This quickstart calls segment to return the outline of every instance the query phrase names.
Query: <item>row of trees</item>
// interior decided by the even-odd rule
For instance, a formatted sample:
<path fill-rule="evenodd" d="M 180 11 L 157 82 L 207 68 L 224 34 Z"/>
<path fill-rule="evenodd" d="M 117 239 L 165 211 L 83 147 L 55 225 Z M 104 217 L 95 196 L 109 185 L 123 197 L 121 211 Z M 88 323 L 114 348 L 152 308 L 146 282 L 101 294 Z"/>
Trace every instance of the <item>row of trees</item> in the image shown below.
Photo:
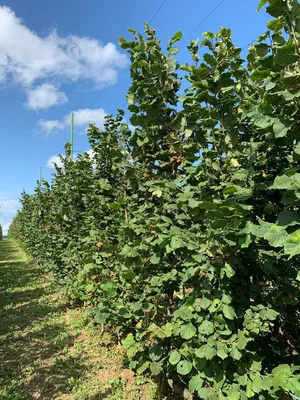
<path fill-rule="evenodd" d="M 3 232 L 1 224 L 0 225 L 0 241 L 3 237 Z"/>
<path fill-rule="evenodd" d="M 133 40 L 120 39 L 120 45 L 130 54 L 132 83 L 127 96 L 133 130 L 124 121 L 121 109 L 116 117 L 108 116 L 103 131 L 91 124 L 88 134 L 92 152 L 81 154 L 76 162 L 71 160 L 69 144 L 50 185 L 45 181 L 38 183 L 34 195 L 22 194 L 22 209 L 14 220 L 9 232 L 52 274 L 74 302 L 81 302 L 95 322 L 115 331 L 128 353 L 131 367 L 139 373 L 150 372 L 160 379 L 161 390 L 183 388 L 185 397 L 195 394 L 202 399 L 277 399 L 300 394 L 299 368 L 300 326 L 299 320 L 300 278 L 299 268 L 300 240 L 300 143 L 299 107 L 300 87 L 300 6 L 297 0 L 261 0 L 259 8 L 267 3 L 267 11 L 273 18 L 268 24 L 268 30 L 250 48 L 246 64 L 241 56 L 241 49 L 233 46 L 230 29 L 223 28 L 216 34 L 207 31 L 201 44 L 197 39 L 188 46 L 192 61 L 180 66 L 175 57 L 178 51 L 175 44 L 182 39 L 181 31 L 176 33 L 163 51 L 154 31 L 146 24 L 145 37 L 132 30 Z M 203 56 L 199 56 L 199 47 L 208 50 Z"/>

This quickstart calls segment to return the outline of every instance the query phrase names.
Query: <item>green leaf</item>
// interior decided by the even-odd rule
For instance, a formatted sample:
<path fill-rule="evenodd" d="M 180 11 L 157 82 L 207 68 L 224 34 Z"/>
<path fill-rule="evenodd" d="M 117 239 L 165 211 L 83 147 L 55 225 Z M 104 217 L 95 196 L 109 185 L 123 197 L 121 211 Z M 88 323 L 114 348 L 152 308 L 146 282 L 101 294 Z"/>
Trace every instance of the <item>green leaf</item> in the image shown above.
<path fill-rule="evenodd" d="M 155 264 L 153 265 L 159 264 L 160 260 L 160 256 L 156 254 L 153 254 L 150 259 L 151 264 Z"/>
<path fill-rule="evenodd" d="M 109 297 L 113 297 L 117 296 L 117 293 L 113 284 L 109 283 L 105 283 L 107 284 L 101 284 L 100 287 L 106 294 Z"/>
<path fill-rule="evenodd" d="M 183 339 L 188 340 L 190 340 L 196 334 L 197 330 L 193 324 L 191 323 L 181 326 L 180 331 L 180 335 Z"/>
<path fill-rule="evenodd" d="M 123 37 L 119 37 L 119 44 L 121 48 L 125 49 L 129 47 L 129 45 L 125 38 L 122 36 Z"/>
<path fill-rule="evenodd" d="M 192 392 L 199 390 L 203 385 L 204 381 L 200 375 L 199 374 L 192 377 L 189 382 L 189 390 Z"/>
<path fill-rule="evenodd" d="M 276 222 L 277 225 L 284 227 L 292 226 L 300 224 L 300 215 L 295 213 L 294 211 L 282 211 L 278 216 L 278 218 Z"/>
<path fill-rule="evenodd" d="M 174 43 L 181 40 L 183 36 L 183 33 L 181 31 L 177 31 L 173 36 L 173 38 L 171 39 L 173 43 Z"/>
<path fill-rule="evenodd" d="M 271 246 L 277 247 L 281 247 L 284 245 L 287 234 L 284 228 L 280 226 L 274 225 L 276 224 L 271 224 L 268 228 L 268 229 L 264 235 L 264 238 L 269 242 Z"/>
<path fill-rule="evenodd" d="M 270 70 L 254 70 L 251 75 L 251 79 L 254 81 L 260 81 L 266 78 L 270 75 Z"/>
<path fill-rule="evenodd" d="M 191 72 L 192 72 L 193 68 L 192 66 L 187 63 L 184 63 L 181 67 L 180 69 L 184 71 Z"/>
<path fill-rule="evenodd" d="M 137 373 L 139 374 L 143 374 L 148 368 L 150 364 L 147 360 L 146 362 L 145 362 L 138 368 L 137 369 Z"/>
<path fill-rule="evenodd" d="M 134 104 L 135 101 L 134 96 L 132 93 L 128 93 L 126 97 L 128 103 L 130 104 Z"/>
<path fill-rule="evenodd" d="M 240 360 L 242 356 L 242 354 L 239 350 L 236 345 L 233 345 L 232 348 L 231 353 L 231 357 L 236 360 Z"/>
<path fill-rule="evenodd" d="M 178 101 L 180 102 L 184 102 L 188 97 L 182 94 L 181 93 L 178 97 Z"/>
<path fill-rule="evenodd" d="M 260 393 L 260 392 L 262 388 L 262 378 L 259 376 L 257 376 L 257 378 L 256 376 L 252 382 L 251 386 L 251 390 L 255 393 Z"/>
<path fill-rule="evenodd" d="M 282 67 L 287 67 L 285 66 L 291 65 L 297 62 L 299 58 L 299 56 L 297 53 L 296 46 L 291 43 L 284 46 L 279 47 L 276 55 L 274 58 L 275 62 Z"/>
<path fill-rule="evenodd" d="M 288 86 L 292 88 L 293 88 L 300 84 L 300 69 L 295 69 L 297 70 L 285 70 L 282 79 L 283 83 Z"/>
<path fill-rule="evenodd" d="M 213 39 L 215 38 L 215 34 L 213 32 L 207 31 L 205 32 L 204 33 L 203 31 L 202 36 L 208 39 Z"/>
<path fill-rule="evenodd" d="M 276 32 L 280 32 L 284 27 L 285 26 L 285 22 L 284 19 L 275 19 L 277 20 L 272 20 L 267 23 L 267 25 L 268 29 L 272 30 Z"/>
<path fill-rule="evenodd" d="M 105 323 L 107 319 L 107 315 L 99 312 L 97 313 L 96 313 L 94 318 L 95 322 L 99 324 L 103 324 Z"/>
<path fill-rule="evenodd" d="M 228 396 L 228 399 L 231 400 L 238 400 L 240 399 L 240 395 L 241 395 L 240 391 L 237 387 L 233 387 L 227 392 Z"/>
<path fill-rule="evenodd" d="M 208 53 L 205 53 L 203 57 L 206 63 L 208 63 L 211 67 L 215 67 L 217 64 L 218 63 L 216 58 L 212 55 Z"/>
<path fill-rule="evenodd" d="M 132 347 L 135 347 L 136 346 L 136 342 L 134 338 L 133 334 L 130 333 L 122 342 L 122 344 L 123 348 L 127 350 L 128 349 Z"/>
<path fill-rule="evenodd" d="M 271 127 L 274 122 L 271 117 L 261 114 L 255 114 L 252 119 L 256 126 L 263 129 L 270 127 Z"/>
<path fill-rule="evenodd" d="M 217 348 L 217 356 L 222 359 L 224 360 L 225 359 L 228 357 L 228 349 L 226 345 L 222 343 L 219 343 L 218 341 Z"/>
<path fill-rule="evenodd" d="M 170 364 L 175 365 L 180 361 L 181 357 L 180 353 L 176 350 L 172 350 L 170 354 L 169 359 Z"/>
<path fill-rule="evenodd" d="M 150 368 L 152 375 L 156 376 L 160 374 L 162 371 L 162 363 L 160 362 L 153 362 L 150 364 Z"/>
<path fill-rule="evenodd" d="M 255 372 L 263 370 L 262 369 L 262 363 L 261 361 L 257 361 L 254 359 L 251 360 L 251 365 L 250 370 Z"/>
<path fill-rule="evenodd" d="M 207 320 L 204 320 L 200 325 L 198 329 L 200 334 L 208 335 L 212 334 L 214 331 L 214 326 L 212 322 Z"/>
<path fill-rule="evenodd" d="M 201 388 L 198 390 L 198 394 L 200 398 L 205 400 L 210 399 L 210 397 L 213 393 L 213 391 L 209 388 L 208 388 L 204 387 L 206 388 Z"/>
<path fill-rule="evenodd" d="M 243 335 L 238 339 L 238 342 L 236 344 L 237 348 L 240 350 L 244 349 L 247 345 L 250 340 L 250 339 Z"/>
<path fill-rule="evenodd" d="M 171 238 L 170 247 L 175 250 L 177 249 L 186 247 L 186 246 L 183 240 L 180 238 L 176 236 L 174 236 Z"/>
<path fill-rule="evenodd" d="M 236 318 L 236 314 L 233 308 L 234 307 L 232 307 L 228 305 L 223 305 L 223 312 L 224 316 L 228 319 L 233 320 Z"/>
<path fill-rule="evenodd" d="M 200 67 L 202 68 L 197 68 L 193 70 L 193 75 L 191 77 L 197 81 L 200 80 L 205 79 L 209 74 L 209 69 L 206 67 Z"/>
<path fill-rule="evenodd" d="M 204 345 L 199 348 L 201 349 L 196 349 L 195 352 L 196 356 L 200 358 L 205 358 L 209 360 L 211 360 L 217 353 L 217 352 L 216 348 L 212 347 L 211 347 L 208 345 Z"/>
<path fill-rule="evenodd" d="M 137 257 L 138 255 L 137 251 L 132 247 L 128 245 L 125 245 L 122 250 L 121 253 L 122 255 L 133 258 Z"/>
<path fill-rule="evenodd" d="M 270 46 L 265 43 L 258 43 L 260 44 L 255 44 L 254 46 L 256 54 L 260 57 L 264 57 L 268 54 L 270 47 Z M 268 77 L 267 79 L 269 79 Z"/>
<path fill-rule="evenodd" d="M 268 308 L 269 309 L 263 310 L 264 314 L 264 319 L 266 319 L 272 321 L 276 320 L 277 316 L 278 318 L 279 313 L 276 311 L 272 309 Z"/>
<path fill-rule="evenodd" d="M 227 188 L 223 189 L 223 194 L 228 195 L 228 194 L 232 194 L 238 191 L 238 189 L 234 186 L 228 186 L 230 187 L 225 187 Z"/>
<path fill-rule="evenodd" d="M 239 243 L 242 249 L 243 248 L 248 248 L 251 243 L 253 242 L 254 238 L 249 234 L 247 235 L 243 235 L 245 236 L 240 237 Z"/>
<path fill-rule="evenodd" d="M 177 372 L 182 375 L 186 375 L 190 373 L 193 367 L 191 363 L 189 361 L 185 360 L 181 360 L 177 365 Z"/>
<path fill-rule="evenodd" d="M 200 299 L 199 298 L 198 303 L 201 308 L 205 310 L 210 306 L 211 302 L 211 301 L 205 298 L 201 298 L 203 299 Z"/>
<path fill-rule="evenodd" d="M 294 148 L 294 152 L 298 155 L 300 155 L 300 142 L 298 142 L 296 146 Z"/>
<path fill-rule="evenodd" d="M 281 175 L 283 176 L 278 176 L 276 177 L 273 185 L 271 188 L 276 189 L 288 189 L 292 188 L 293 183 L 293 179 L 290 177 L 286 175 Z"/>
<path fill-rule="evenodd" d="M 220 166 L 218 162 L 214 162 L 211 164 L 213 169 L 216 171 L 220 171 Z"/>
<path fill-rule="evenodd" d="M 275 138 L 281 138 L 286 136 L 288 131 L 288 130 L 284 124 L 278 120 L 274 123 L 273 128 L 275 136 Z"/>
<path fill-rule="evenodd" d="M 119 310 L 119 314 L 124 318 L 126 319 L 130 319 L 132 316 L 133 315 L 129 312 L 128 311 L 125 307 L 121 307 Z"/>
<path fill-rule="evenodd" d="M 149 358 L 153 361 L 155 362 L 160 360 L 162 358 L 163 354 L 163 348 L 161 346 L 157 345 L 156 345 L 149 349 Z"/>
<path fill-rule="evenodd" d="M 269 0 L 260 0 L 260 2 L 258 6 L 257 11 L 258 11 L 267 3 L 268 3 Z"/>
<path fill-rule="evenodd" d="M 252 391 L 251 386 L 251 382 L 249 379 L 247 382 L 246 390 L 246 394 L 247 398 L 250 398 L 254 396 L 256 394 Z"/>
<path fill-rule="evenodd" d="M 298 230 L 288 235 L 285 241 L 284 246 L 284 253 L 290 256 L 290 258 L 296 255 L 300 254 L 300 230 Z"/>
<path fill-rule="evenodd" d="M 200 203 L 200 202 L 192 198 L 190 198 L 189 201 L 189 207 L 193 209 L 198 207 Z"/>
<path fill-rule="evenodd" d="M 171 55 L 175 55 L 178 54 L 179 50 L 179 48 L 175 47 L 170 48 L 168 49 L 168 53 Z"/>
<path fill-rule="evenodd" d="M 266 86 L 266 90 L 268 91 L 272 89 L 277 85 L 275 84 L 277 83 L 273 82 L 270 81 Z"/>
<path fill-rule="evenodd" d="M 269 391 L 271 387 L 274 387 L 273 382 L 273 377 L 271 376 L 267 376 L 266 378 L 265 376 L 262 382 L 262 389 L 268 391 Z"/>

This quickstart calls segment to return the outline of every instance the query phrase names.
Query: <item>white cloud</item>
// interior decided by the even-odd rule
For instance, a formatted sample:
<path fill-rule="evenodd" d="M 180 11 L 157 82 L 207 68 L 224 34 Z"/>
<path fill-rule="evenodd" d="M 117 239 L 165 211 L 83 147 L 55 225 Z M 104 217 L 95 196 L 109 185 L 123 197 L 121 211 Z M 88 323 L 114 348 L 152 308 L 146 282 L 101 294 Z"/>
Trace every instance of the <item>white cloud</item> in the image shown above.
<path fill-rule="evenodd" d="M 7 235 L 8 230 L 12 220 L 16 213 L 19 207 L 19 201 L 14 199 L 12 199 L 0 194 L 0 223 L 2 226 L 4 235 Z"/>
<path fill-rule="evenodd" d="M 106 113 L 103 108 L 98 108 L 100 109 L 80 109 L 74 112 L 74 122 L 75 126 L 80 127 L 86 127 L 90 124 L 95 124 L 98 128 L 102 129 L 104 125 Z M 64 120 L 65 126 L 69 126 L 70 124 L 70 120 L 71 114 L 64 116 Z"/>
<path fill-rule="evenodd" d="M 59 130 L 65 129 L 64 128 L 64 124 L 60 122 L 57 120 L 48 120 L 40 119 L 37 123 L 37 124 L 39 127 L 45 134 L 47 136 L 54 132 L 58 133 L 56 132 Z"/>
<path fill-rule="evenodd" d="M 94 150 L 91 149 L 85 152 L 89 155 L 90 159 L 93 159 L 95 157 L 95 153 Z"/>
<path fill-rule="evenodd" d="M 60 105 L 66 103 L 68 99 L 65 93 L 59 91 L 54 85 L 45 83 L 35 88 L 28 91 L 27 96 L 27 102 L 26 104 L 27 108 L 34 110 L 45 109 L 49 108 L 55 105 Z"/>
<path fill-rule="evenodd" d="M 5 83 L 11 83 L 19 85 L 26 91 L 30 90 L 35 84 L 48 83 L 54 80 L 56 84 L 67 81 L 89 80 L 99 87 L 108 82 L 112 84 L 116 82 L 116 77 L 119 67 L 127 65 L 127 58 L 117 48 L 113 43 L 104 44 L 93 38 L 70 35 L 66 37 L 60 37 L 55 30 L 43 37 L 28 28 L 22 20 L 18 18 L 12 9 L 6 6 L 0 6 L 0 24 L 1 28 L 0 43 L 0 82 Z M 63 100 L 62 93 L 59 100 Z"/>
<path fill-rule="evenodd" d="M 55 169 L 54 163 L 55 165 L 56 163 L 58 167 L 62 167 L 63 165 L 61 158 L 58 156 L 51 156 L 48 160 L 46 166 L 47 164 L 47 167 L 51 169 Z"/>
<path fill-rule="evenodd" d="M 48 160 L 46 164 L 47 167 L 51 169 L 55 169 L 55 165 L 53 164 L 56 164 L 59 168 L 63 167 L 63 161 L 62 161 L 60 156 L 56 155 L 55 156 L 51 156 Z M 77 153 L 73 153 L 73 161 L 76 161 L 78 159 L 78 155 Z M 64 156 L 61 157 L 64 159 Z"/>
<path fill-rule="evenodd" d="M 9 229 L 12 221 L 11 221 L 7 223 L 4 223 L 2 226 L 2 230 L 3 236 L 7 236 L 8 232 Z"/>
<path fill-rule="evenodd" d="M 97 166 L 95 158 L 95 152 L 91 149 L 85 152 L 89 155 L 90 160 L 93 161 L 92 166 L 93 170 L 95 170 Z"/>
<path fill-rule="evenodd" d="M 80 134 L 86 133 L 85 131 L 89 124 L 95 124 L 98 128 L 102 129 L 105 121 L 105 116 L 107 115 L 103 108 L 97 109 L 80 109 L 74 112 L 74 126 L 80 128 Z M 61 130 L 65 129 L 70 127 L 70 120 L 71 114 L 68 114 L 63 117 L 62 121 L 54 120 L 48 120 L 40 119 L 37 124 L 42 131 L 47 135 L 54 134 Z"/>

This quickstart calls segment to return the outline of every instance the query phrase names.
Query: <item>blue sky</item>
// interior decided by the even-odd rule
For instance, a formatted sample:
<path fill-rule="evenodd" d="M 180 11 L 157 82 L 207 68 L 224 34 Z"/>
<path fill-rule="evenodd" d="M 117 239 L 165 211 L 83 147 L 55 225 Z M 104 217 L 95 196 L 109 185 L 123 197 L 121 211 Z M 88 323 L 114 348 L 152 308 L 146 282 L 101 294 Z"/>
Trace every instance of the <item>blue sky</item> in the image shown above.
<path fill-rule="evenodd" d="M 166 0 L 162 6 L 163 0 L 142 1 L 138 0 L 87 0 L 55 0 L 49 1 L 27 0 L 8 0 L 0 3 L 0 114 L 1 122 L 0 145 L 0 223 L 7 228 L 18 206 L 18 199 L 22 188 L 31 193 L 39 176 L 39 168 L 43 167 L 43 178 L 50 179 L 52 171 L 51 162 L 58 153 L 63 152 L 64 145 L 69 139 L 69 116 L 71 111 L 75 111 L 75 152 L 88 150 L 88 142 L 84 133 L 89 122 L 96 122 L 100 127 L 105 113 L 115 113 L 118 108 L 124 108 L 126 92 L 130 84 L 128 59 L 123 62 L 125 54 L 118 46 L 118 37 L 130 37 L 126 29 L 133 28 L 142 33 L 144 21 L 150 21 L 161 6 L 151 25 L 157 30 L 157 34 L 164 44 L 177 30 L 182 30 L 184 35 L 178 59 L 182 63 L 189 60 L 185 46 L 189 40 L 199 37 L 203 31 L 217 31 L 221 25 L 233 29 L 233 39 L 237 46 L 244 47 L 265 30 L 266 23 L 269 19 L 264 10 L 256 12 L 258 0 L 223 0 L 219 6 L 220 0 L 201 1 L 197 0 Z M 213 11 L 213 12 L 191 36 L 192 31 Z M 101 89 L 109 83 L 94 105 Z"/>

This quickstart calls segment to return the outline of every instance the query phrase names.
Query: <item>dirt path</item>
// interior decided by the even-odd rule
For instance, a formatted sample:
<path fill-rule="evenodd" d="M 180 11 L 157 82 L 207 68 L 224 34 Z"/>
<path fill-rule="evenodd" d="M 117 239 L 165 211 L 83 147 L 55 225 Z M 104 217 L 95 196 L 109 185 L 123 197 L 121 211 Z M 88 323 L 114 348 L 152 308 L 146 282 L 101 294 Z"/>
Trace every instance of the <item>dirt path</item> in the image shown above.
<path fill-rule="evenodd" d="M 56 291 L 50 280 L 46 281 L 42 271 L 34 264 L 28 261 L 24 253 L 10 239 L 3 239 L 0 243 L 0 400 L 52 399 L 107 399 L 116 400 L 120 399 L 149 400 L 155 399 L 155 386 L 151 381 L 143 377 L 134 376 L 133 372 L 128 369 L 121 350 L 108 333 L 101 335 L 97 329 L 89 324 L 81 310 L 68 309 L 66 299 Z"/>

